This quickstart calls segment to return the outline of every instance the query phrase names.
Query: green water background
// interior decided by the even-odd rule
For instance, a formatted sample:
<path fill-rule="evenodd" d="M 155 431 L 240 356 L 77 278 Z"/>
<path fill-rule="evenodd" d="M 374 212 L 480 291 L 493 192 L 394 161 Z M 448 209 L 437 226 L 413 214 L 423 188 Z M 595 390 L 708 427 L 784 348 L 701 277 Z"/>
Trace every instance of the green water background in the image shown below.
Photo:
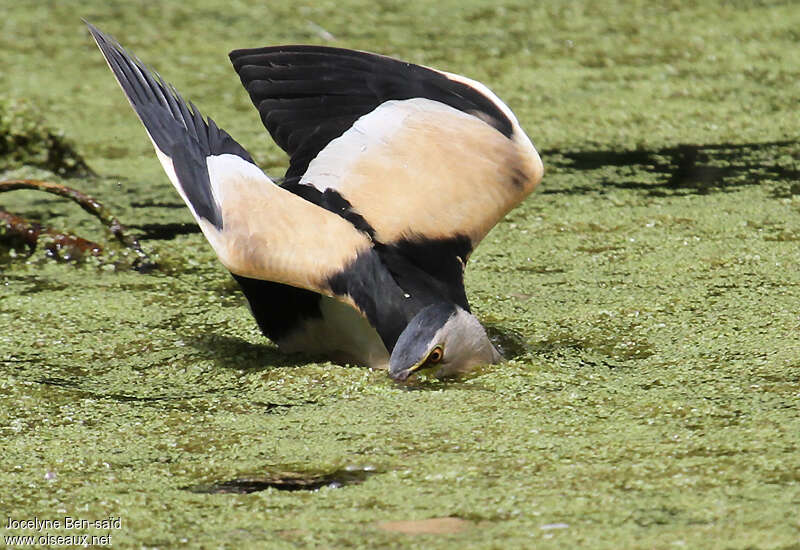
<path fill-rule="evenodd" d="M 111 531 L 114 547 L 365 548 L 800 548 L 800 143 L 800 4 L 796 2 L 544 2 L 498 1 L 144 2 L 0 0 L 0 94 L 5 104 L 25 107 L 71 141 L 98 177 L 62 180 L 106 202 L 158 260 L 162 268 L 147 275 L 123 269 L 125 254 L 111 247 L 102 261 L 57 263 L 38 250 L 29 258 L 3 256 L 0 266 L 0 517 L 2 535 L 32 532 L 5 530 L 6 519 L 122 518 L 122 528 Z M 463 381 L 398 387 L 383 373 L 281 356 L 258 332 L 235 286 L 193 225 L 154 157 L 149 142 L 79 18 L 84 17 L 115 36 L 242 143 L 269 174 L 280 175 L 286 158 L 270 141 L 225 55 L 230 49 L 285 43 L 314 43 L 377 51 L 484 81 L 510 105 L 542 154 L 547 174 L 540 189 L 493 230 L 470 261 L 466 282 L 474 311 L 504 341 L 511 360 Z M 103 241 L 108 239 L 95 220 L 60 198 L 21 191 L 0 195 L 0 205 L 20 215 Z M 465 519 L 457 533 L 409 535 L 385 530 L 381 522 L 447 517 Z M 277 486 L 249 494 L 202 492 L 244 478 Z M 313 491 L 284 491 L 286 479 L 324 480 L 326 474 L 342 482 Z M 30 163 L 5 167 L 3 177 L 59 177 Z"/>

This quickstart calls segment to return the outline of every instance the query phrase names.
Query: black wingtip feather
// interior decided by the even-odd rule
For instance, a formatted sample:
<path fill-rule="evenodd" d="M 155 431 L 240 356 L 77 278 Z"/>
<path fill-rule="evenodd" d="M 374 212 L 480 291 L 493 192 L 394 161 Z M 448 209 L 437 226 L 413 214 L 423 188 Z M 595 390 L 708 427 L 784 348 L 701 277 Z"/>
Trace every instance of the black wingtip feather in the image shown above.
<path fill-rule="evenodd" d="M 198 109 L 191 103 L 184 100 L 174 87 L 169 84 L 156 72 L 149 69 L 135 56 L 127 51 L 112 37 L 104 33 L 89 22 L 84 21 L 95 40 L 133 108 L 139 117 L 157 148 L 171 159 L 182 190 L 197 215 L 206 219 L 219 229 L 223 228 L 219 205 L 214 201 L 205 159 L 210 155 L 234 154 L 253 164 L 251 156 L 233 138 L 211 121 L 206 122 Z"/>

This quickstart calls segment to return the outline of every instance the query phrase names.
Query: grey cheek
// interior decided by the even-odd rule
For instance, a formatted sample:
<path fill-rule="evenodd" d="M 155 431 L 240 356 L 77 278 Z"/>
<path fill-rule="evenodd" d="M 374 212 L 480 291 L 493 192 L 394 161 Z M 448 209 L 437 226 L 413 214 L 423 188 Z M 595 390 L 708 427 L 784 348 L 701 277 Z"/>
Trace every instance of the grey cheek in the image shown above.
<path fill-rule="evenodd" d="M 461 371 L 453 364 L 444 362 L 436 367 L 434 374 L 436 378 L 443 378 L 452 376 L 456 375 Z"/>

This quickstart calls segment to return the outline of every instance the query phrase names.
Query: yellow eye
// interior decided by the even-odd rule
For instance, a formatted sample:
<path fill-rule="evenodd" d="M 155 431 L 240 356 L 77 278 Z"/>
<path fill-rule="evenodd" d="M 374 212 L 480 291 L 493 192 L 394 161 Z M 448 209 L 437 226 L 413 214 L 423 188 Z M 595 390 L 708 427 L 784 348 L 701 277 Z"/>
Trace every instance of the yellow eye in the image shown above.
<path fill-rule="evenodd" d="M 433 349 L 433 350 L 429 355 L 427 359 L 426 363 L 430 363 L 434 364 L 440 362 L 443 357 L 443 351 L 442 347 L 438 346 Z"/>

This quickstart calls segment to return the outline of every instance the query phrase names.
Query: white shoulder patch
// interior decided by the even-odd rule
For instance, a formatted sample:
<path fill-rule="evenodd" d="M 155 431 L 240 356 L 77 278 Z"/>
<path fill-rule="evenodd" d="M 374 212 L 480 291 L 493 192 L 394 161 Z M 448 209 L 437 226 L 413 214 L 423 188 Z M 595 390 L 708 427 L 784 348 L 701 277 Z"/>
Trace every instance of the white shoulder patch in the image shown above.
<path fill-rule="evenodd" d="M 273 184 L 272 180 L 257 166 L 236 155 L 230 154 L 208 156 L 206 160 L 213 196 L 218 205 L 222 206 L 227 198 L 230 199 L 232 188 L 236 192 L 236 186 L 246 182 L 248 185 Z"/>
<path fill-rule="evenodd" d="M 391 100 L 383 103 L 374 110 L 358 119 L 351 128 L 341 136 L 331 141 L 310 164 L 300 183 L 313 186 L 321 191 L 328 189 L 339 190 L 348 184 L 347 176 L 354 165 L 370 155 L 373 149 L 391 146 L 393 138 L 404 129 L 407 119 L 413 115 L 428 113 L 446 113 L 455 117 L 473 118 L 472 116 L 442 103 L 424 98 L 414 98 L 406 100 Z"/>
<path fill-rule="evenodd" d="M 322 190 L 334 189 L 373 227 L 378 242 L 389 243 L 402 239 L 444 239 L 456 236 L 468 236 L 474 248 L 497 221 L 527 196 L 540 181 L 542 173 L 541 161 L 529 139 L 519 130 L 511 140 L 478 117 L 430 99 L 389 100 L 357 120 L 351 128 L 329 143 L 311 162 L 300 183 Z"/>

